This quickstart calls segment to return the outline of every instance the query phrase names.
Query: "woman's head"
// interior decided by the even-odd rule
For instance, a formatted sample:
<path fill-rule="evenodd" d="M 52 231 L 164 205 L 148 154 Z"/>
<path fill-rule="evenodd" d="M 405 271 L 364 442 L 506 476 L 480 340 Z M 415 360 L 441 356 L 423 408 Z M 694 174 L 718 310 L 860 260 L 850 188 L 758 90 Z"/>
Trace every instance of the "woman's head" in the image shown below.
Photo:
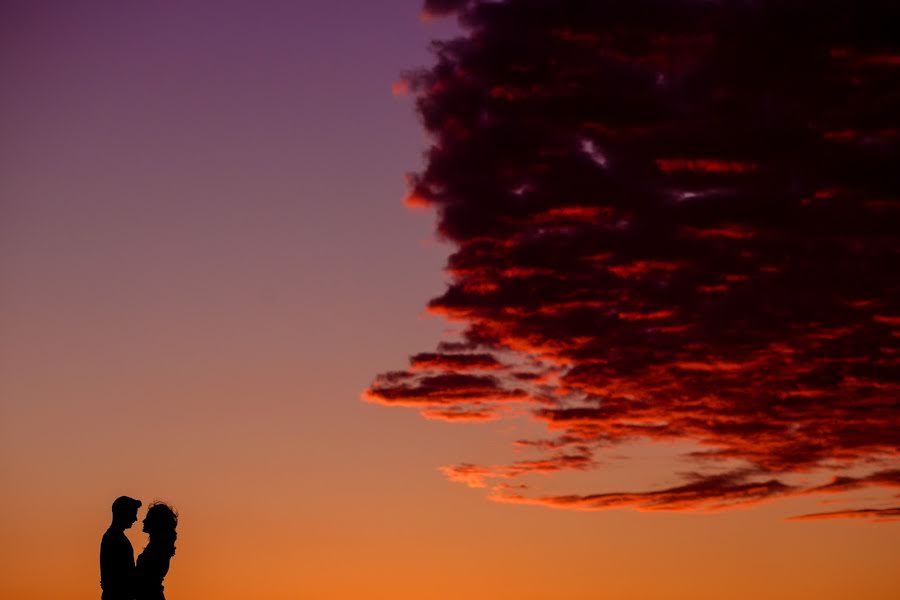
<path fill-rule="evenodd" d="M 146 516 L 143 521 L 143 531 L 149 534 L 151 543 L 155 545 L 157 544 L 169 550 L 173 556 L 175 552 L 176 529 L 178 518 L 177 513 L 169 506 L 162 502 L 154 502 L 148 509 Z"/>

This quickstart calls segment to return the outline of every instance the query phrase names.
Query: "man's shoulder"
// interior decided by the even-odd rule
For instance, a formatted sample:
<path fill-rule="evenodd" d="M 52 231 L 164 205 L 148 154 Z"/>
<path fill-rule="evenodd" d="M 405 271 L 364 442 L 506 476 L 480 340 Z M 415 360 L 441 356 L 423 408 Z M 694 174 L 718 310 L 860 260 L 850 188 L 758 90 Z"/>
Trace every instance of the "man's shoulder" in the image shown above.
<path fill-rule="evenodd" d="M 121 546 L 127 545 L 130 549 L 131 544 L 124 532 L 111 529 L 107 529 L 102 538 L 101 545 L 104 546 Z"/>

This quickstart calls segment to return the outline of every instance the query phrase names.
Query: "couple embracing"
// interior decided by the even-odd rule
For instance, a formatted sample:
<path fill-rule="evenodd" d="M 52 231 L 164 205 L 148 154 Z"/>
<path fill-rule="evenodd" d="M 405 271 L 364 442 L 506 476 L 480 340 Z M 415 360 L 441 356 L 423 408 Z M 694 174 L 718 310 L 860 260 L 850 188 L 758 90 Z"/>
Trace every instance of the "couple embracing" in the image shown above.
<path fill-rule="evenodd" d="M 138 510 L 142 505 L 141 501 L 122 495 L 112 503 L 112 522 L 102 538 L 100 553 L 102 600 L 165 600 L 163 590 L 163 580 L 168 572 L 170 559 L 175 553 L 177 514 L 170 506 L 160 502 L 151 504 L 143 521 L 143 531 L 149 535 L 149 542 L 139 556 L 135 565 L 132 545 L 124 533 L 137 519 Z"/>

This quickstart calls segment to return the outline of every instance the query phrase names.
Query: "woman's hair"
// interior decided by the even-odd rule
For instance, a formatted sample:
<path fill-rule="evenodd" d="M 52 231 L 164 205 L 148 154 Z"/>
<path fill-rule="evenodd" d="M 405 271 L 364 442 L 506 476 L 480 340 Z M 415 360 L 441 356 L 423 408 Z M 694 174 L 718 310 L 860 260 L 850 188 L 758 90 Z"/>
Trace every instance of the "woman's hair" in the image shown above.
<path fill-rule="evenodd" d="M 170 553 L 170 556 L 175 554 L 175 541 L 177 536 L 176 529 L 178 518 L 177 513 L 169 506 L 162 502 L 154 502 L 149 506 L 145 520 L 145 528 L 150 538 L 151 543 Z"/>

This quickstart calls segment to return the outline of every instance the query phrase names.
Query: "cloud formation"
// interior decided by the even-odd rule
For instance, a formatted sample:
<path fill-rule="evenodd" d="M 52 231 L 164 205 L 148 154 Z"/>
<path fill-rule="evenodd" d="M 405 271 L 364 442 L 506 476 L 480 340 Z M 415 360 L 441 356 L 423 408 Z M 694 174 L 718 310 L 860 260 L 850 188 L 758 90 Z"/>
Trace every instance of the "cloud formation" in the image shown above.
<path fill-rule="evenodd" d="M 492 488 L 493 500 L 588 510 L 625 506 L 641 509 L 721 508 L 792 494 L 840 492 L 863 486 L 884 490 L 895 486 L 900 442 L 900 255 L 900 112 L 900 47 L 892 25 L 900 20 L 900 4 L 887 1 L 818 0 L 711 2 L 692 0 L 508 0 L 500 2 L 428 0 L 427 14 L 456 14 L 468 35 L 435 45 L 436 63 L 405 78 L 432 141 L 424 171 L 410 176 L 410 204 L 436 208 L 439 235 L 456 246 L 448 265 L 448 289 L 429 303 L 429 311 L 465 324 L 464 341 L 411 357 L 411 370 L 380 375 L 365 394 L 371 402 L 418 407 L 425 417 L 468 421 L 500 418 L 509 403 L 523 403 L 551 437 L 519 444 L 545 456 L 500 467 L 465 464 L 443 469 L 451 480 Z M 687 442 L 702 448 L 688 457 L 717 473 L 687 476 L 679 485 L 653 490 L 541 496 L 512 483 L 548 464 L 549 471 L 594 469 L 593 451 L 637 440 Z M 799 474 L 836 477 L 831 484 L 799 486 L 791 481 Z M 864 508 L 827 514 L 881 518 L 890 514 Z"/>

